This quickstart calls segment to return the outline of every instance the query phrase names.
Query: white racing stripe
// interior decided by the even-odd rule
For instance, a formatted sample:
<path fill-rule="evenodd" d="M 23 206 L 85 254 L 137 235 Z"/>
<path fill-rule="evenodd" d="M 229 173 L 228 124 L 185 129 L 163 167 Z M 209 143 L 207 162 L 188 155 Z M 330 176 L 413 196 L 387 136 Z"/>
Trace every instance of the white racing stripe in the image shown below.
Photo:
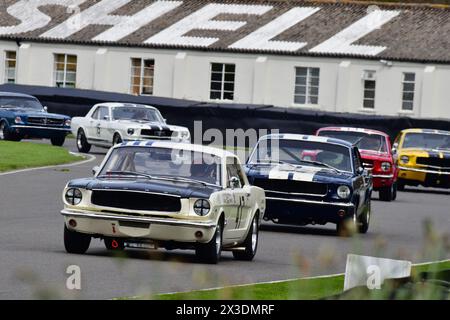
<path fill-rule="evenodd" d="M 324 168 L 303 167 L 297 171 L 293 170 L 287 165 L 280 165 L 282 166 L 277 166 L 271 169 L 269 173 L 269 179 L 288 180 L 291 173 L 292 175 L 292 180 L 301 181 L 313 181 L 315 174 Z"/>

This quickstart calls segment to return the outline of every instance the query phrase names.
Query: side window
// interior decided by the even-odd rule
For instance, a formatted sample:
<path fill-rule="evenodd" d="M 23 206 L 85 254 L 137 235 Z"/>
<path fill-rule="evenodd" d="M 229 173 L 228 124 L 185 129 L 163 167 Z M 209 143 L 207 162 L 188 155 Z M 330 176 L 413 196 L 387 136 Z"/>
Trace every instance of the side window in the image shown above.
<path fill-rule="evenodd" d="M 109 111 L 107 107 L 100 107 L 99 114 L 99 120 L 105 120 L 105 117 L 108 116 L 109 118 Z"/>
<path fill-rule="evenodd" d="M 354 163 L 355 167 L 354 169 L 356 170 L 361 167 L 363 166 L 361 160 L 360 155 L 358 149 L 355 148 L 354 151 L 354 161 L 355 159 Z"/>
<path fill-rule="evenodd" d="M 101 107 L 97 107 L 93 114 L 92 115 L 92 119 L 98 119 L 99 117 L 99 115 Z"/>
<path fill-rule="evenodd" d="M 230 187 L 229 182 L 232 177 L 237 177 L 240 181 L 240 187 L 243 187 L 245 184 L 244 174 L 242 170 L 241 171 L 241 166 L 238 164 L 236 159 L 234 159 L 233 163 L 229 164 L 227 164 L 227 171 L 228 187 Z"/>

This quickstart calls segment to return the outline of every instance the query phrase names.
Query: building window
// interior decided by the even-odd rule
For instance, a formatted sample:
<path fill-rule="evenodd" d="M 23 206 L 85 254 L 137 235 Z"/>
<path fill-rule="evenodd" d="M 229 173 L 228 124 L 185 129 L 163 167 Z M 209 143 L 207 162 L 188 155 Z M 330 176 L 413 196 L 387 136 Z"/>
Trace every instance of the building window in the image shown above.
<path fill-rule="evenodd" d="M 16 52 L 14 51 L 6 51 L 5 54 L 5 83 L 15 83 L 16 81 L 16 66 L 17 62 L 16 57 Z"/>
<path fill-rule="evenodd" d="M 155 62 L 153 59 L 131 58 L 131 93 L 135 95 L 153 95 L 154 79 L 154 70 Z"/>
<path fill-rule="evenodd" d="M 54 72 L 55 85 L 56 87 L 71 88 L 75 88 L 76 86 L 77 59 L 77 55 L 59 54 L 55 54 L 55 65 Z"/>
<path fill-rule="evenodd" d="M 210 95 L 210 99 L 215 100 L 234 100 L 235 74 L 236 65 L 232 64 L 211 63 L 211 80 Z"/>
<path fill-rule="evenodd" d="M 319 89 L 320 69 L 318 68 L 300 67 L 296 67 L 296 78 L 295 87 L 294 102 L 297 104 L 318 104 Z"/>
<path fill-rule="evenodd" d="M 364 89 L 363 108 L 366 109 L 374 109 L 375 107 L 375 98 L 376 84 L 375 71 L 365 71 L 364 74 L 363 78 L 364 84 Z"/>
<path fill-rule="evenodd" d="M 403 82 L 402 103 L 402 110 L 408 111 L 412 111 L 413 109 L 414 104 L 415 86 L 415 73 L 403 73 Z"/>

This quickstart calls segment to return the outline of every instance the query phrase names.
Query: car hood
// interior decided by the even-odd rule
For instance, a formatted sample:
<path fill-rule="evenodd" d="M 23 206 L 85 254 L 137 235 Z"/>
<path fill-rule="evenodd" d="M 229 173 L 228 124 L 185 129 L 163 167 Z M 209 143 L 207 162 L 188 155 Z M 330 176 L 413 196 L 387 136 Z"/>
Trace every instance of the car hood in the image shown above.
<path fill-rule="evenodd" d="M 144 129 L 163 130 L 180 131 L 187 128 L 177 126 L 169 125 L 163 123 L 157 122 L 151 122 L 139 120 L 116 120 L 116 122 L 117 122 L 125 126 L 126 126 L 137 129 Z"/>
<path fill-rule="evenodd" d="M 450 158 L 450 150 L 448 149 L 428 149 L 410 148 L 400 149 L 399 153 L 402 155 L 418 156 L 418 157 L 422 156 L 429 157 L 434 157 L 441 158 L 439 157 L 447 158 L 445 159 Z"/>
<path fill-rule="evenodd" d="M 349 183 L 354 175 L 348 172 L 339 172 L 331 169 L 314 166 L 302 166 L 295 169 L 288 165 L 247 165 L 247 174 L 250 179 L 259 178 L 304 181 L 327 183 L 337 183 L 342 184 Z"/>
<path fill-rule="evenodd" d="M 388 161 L 392 161 L 392 158 L 390 154 L 381 152 L 366 150 L 362 150 L 360 149 L 359 151 L 362 159 L 372 160 L 376 160 L 383 161 L 381 160 Z"/>
<path fill-rule="evenodd" d="M 90 190 L 119 190 L 160 193 L 179 196 L 182 198 L 209 198 L 212 193 L 220 190 L 220 187 L 206 186 L 196 183 L 171 181 L 149 180 L 144 178 L 130 179 L 105 179 L 90 178 L 86 179 L 81 179 L 73 180 L 68 183 L 68 187 L 80 188 Z"/>
<path fill-rule="evenodd" d="M 43 112 L 34 110 L 35 109 L 17 108 L 7 108 L 3 110 L 6 110 L 12 112 L 17 116 L 30 117 L 43 117 L 57 119 L 69 119 L 70 117 L 64 115 L 52 113 Z"/>

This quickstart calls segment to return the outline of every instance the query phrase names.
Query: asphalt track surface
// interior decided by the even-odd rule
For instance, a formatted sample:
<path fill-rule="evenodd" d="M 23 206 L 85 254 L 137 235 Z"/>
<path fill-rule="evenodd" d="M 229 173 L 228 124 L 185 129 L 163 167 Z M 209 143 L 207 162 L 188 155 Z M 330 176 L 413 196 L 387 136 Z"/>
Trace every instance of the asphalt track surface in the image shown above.
<path fill-rule="evenodd" d="M 96 156 L 96 161 L 66 168 L 51 168 L 0 176 L 0 299 L 82 298 L 87 299 L 106 299 L 152 293 L 176 292 L 238 284 L 272 281 L 345 272 L 346 255 L 350 253 L 411 260 L 414 264 L 436 258 L 450 258 L 449 252 L 439 257 L 432 256 L 436 245 L 427 248 L 424 233 L 424 221 L 429 220 L 438 234 L 448 234 L 450 227 L 450 191 L 411 189 L 399 193 L 397 201 L 389 203 L 378 201 L 374 195 L 371 225 L 368 234 L 353 238 L 336 237 L 334 225 L 301 227 L 276 225 L 272 223 L 264 223 L 260 236 L 259 249 L 253 262 L 234 261 L 230 252 L 225 252 L 219 265 L 204 265 L 197 262 L 192 251 L 148 251 L 127 249 L 125 257 L 118 257 L 107 251 L 99 240 L 93 240 L 86 255 L 70 255 L 65 252 L 63 244 L 63 218 L 59 213 L 62 208 L 61 191 L 70 179 L 91 176 L 92 167 L 100 163 L 106 153 L 105 149 L 93 148 L 92 154 Z M 81 268 L 81 290 L 70 291 L 66 289 L 66 268 L 72 264 Z M 75 140 L 68 140 L 65 146 L 75 152 Z"/>

